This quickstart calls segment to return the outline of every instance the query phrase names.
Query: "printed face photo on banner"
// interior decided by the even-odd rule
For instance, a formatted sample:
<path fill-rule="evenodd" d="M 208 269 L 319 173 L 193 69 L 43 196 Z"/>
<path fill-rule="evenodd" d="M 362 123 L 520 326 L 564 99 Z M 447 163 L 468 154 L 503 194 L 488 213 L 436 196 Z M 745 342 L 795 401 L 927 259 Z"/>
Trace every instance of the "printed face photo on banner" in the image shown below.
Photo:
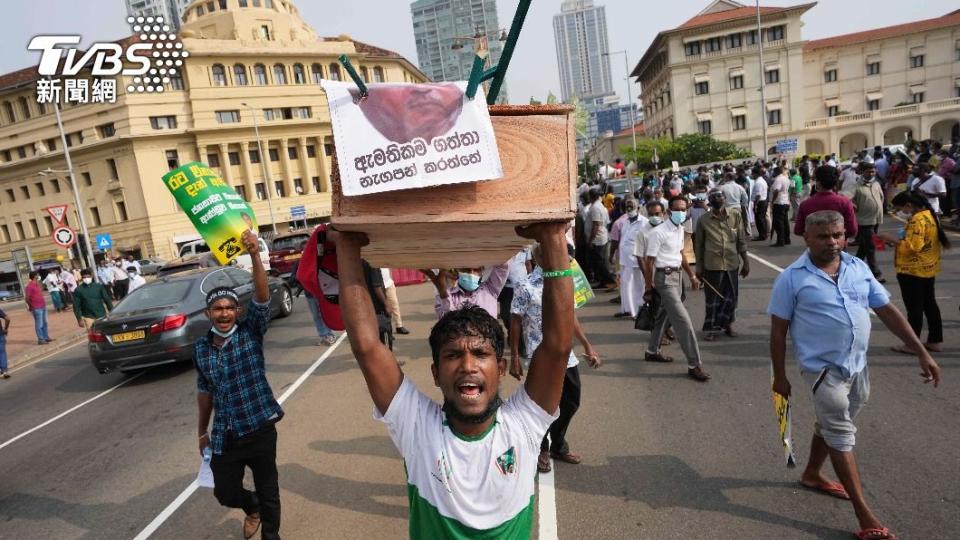
<path fill-rule="evenodd" d="M 464 94 L 454 83 L 441 84 L 393 85 L 368 86 L 368 97 L 360 102 L 359 89 L 354 88 L 349 91 L 368 120 L 386 139 L 396 143 L 407 143 L 419 137 L 429 144 L 434 138 L 447 132 L 455 125 L 462 111 Z"/>

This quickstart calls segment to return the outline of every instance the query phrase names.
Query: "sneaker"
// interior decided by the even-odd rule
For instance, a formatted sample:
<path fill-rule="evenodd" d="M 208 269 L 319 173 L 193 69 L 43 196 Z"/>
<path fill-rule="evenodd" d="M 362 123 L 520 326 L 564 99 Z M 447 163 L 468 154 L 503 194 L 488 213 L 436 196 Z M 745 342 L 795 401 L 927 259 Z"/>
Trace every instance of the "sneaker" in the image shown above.
<path fill-rule="evenodd" d="M 395 332 L 398 334 L 402 335 L 406 335 L 411 334 L 409 330 L 403 326 L 398 326 L 400 327 L 396 327 Z"/>
<path fill-rule="evenodd" d="M 324 336 L 319 340 L 319 344 L 322 345 L 330 346 L 336 343 L 337 337 L 332 334 Z"/>

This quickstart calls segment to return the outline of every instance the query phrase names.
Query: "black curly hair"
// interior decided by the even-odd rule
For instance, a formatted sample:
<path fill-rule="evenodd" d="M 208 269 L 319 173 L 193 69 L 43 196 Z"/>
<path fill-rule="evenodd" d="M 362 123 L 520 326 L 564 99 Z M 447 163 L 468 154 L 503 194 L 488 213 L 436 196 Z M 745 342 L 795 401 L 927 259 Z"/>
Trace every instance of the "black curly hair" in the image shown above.
<path fill-rule="evenodd" d="M 491 342 L 494 348 L 498 360 L 503 357 L 505 343 L 504 332 L 499 322 L 484 309 L 475 305 L 468 305 L 459 309 L 448 312 L 433 326 L 429 338 L 429 343 L 431 348 L 433 364 L 438 365 L 440 350 L 443 345 L 451 341 L 465 336 L 482 338 Z"/>

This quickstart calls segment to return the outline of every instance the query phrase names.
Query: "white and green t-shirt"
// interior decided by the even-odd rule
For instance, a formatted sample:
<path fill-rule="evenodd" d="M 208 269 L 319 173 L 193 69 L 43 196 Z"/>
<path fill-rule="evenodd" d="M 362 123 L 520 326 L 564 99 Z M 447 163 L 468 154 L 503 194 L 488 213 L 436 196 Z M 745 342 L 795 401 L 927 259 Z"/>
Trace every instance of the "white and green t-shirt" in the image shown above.
<path fill-rule="evenodd" d="M 411 538 L 472 538 L 530 538 L 533 518 L 536 469 L 542 438 L 557 416 L 549 414 L 531 399 L 522 385 L 498 410 L 495 421 L 484 434 L 468 437 L 455 433 L 448 425 L 440 406 L 418 390 L 406 376 L 384 416 L 374 411 L 375 418 L 387 424 L 391 438 L 403 457 L 407 474 L 410 511 L 409 532 Z"/>

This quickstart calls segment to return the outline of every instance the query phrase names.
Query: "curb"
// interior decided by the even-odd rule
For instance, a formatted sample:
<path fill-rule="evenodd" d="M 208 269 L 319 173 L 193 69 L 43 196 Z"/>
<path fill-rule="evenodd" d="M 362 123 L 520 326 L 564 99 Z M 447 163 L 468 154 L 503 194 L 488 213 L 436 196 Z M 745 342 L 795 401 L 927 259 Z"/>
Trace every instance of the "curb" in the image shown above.
<path fill-rule="evenodd" d="M 59 338 L 52 344 L 37 347 L 15 357 L 9 358 L 9 369 L 13 369 L 37 359 L 54 354 L 75 346 L 80 343 L 86 340 L 87 335 L 84 330 L 79 330 L 74 334 L 65 336 Z"/>

